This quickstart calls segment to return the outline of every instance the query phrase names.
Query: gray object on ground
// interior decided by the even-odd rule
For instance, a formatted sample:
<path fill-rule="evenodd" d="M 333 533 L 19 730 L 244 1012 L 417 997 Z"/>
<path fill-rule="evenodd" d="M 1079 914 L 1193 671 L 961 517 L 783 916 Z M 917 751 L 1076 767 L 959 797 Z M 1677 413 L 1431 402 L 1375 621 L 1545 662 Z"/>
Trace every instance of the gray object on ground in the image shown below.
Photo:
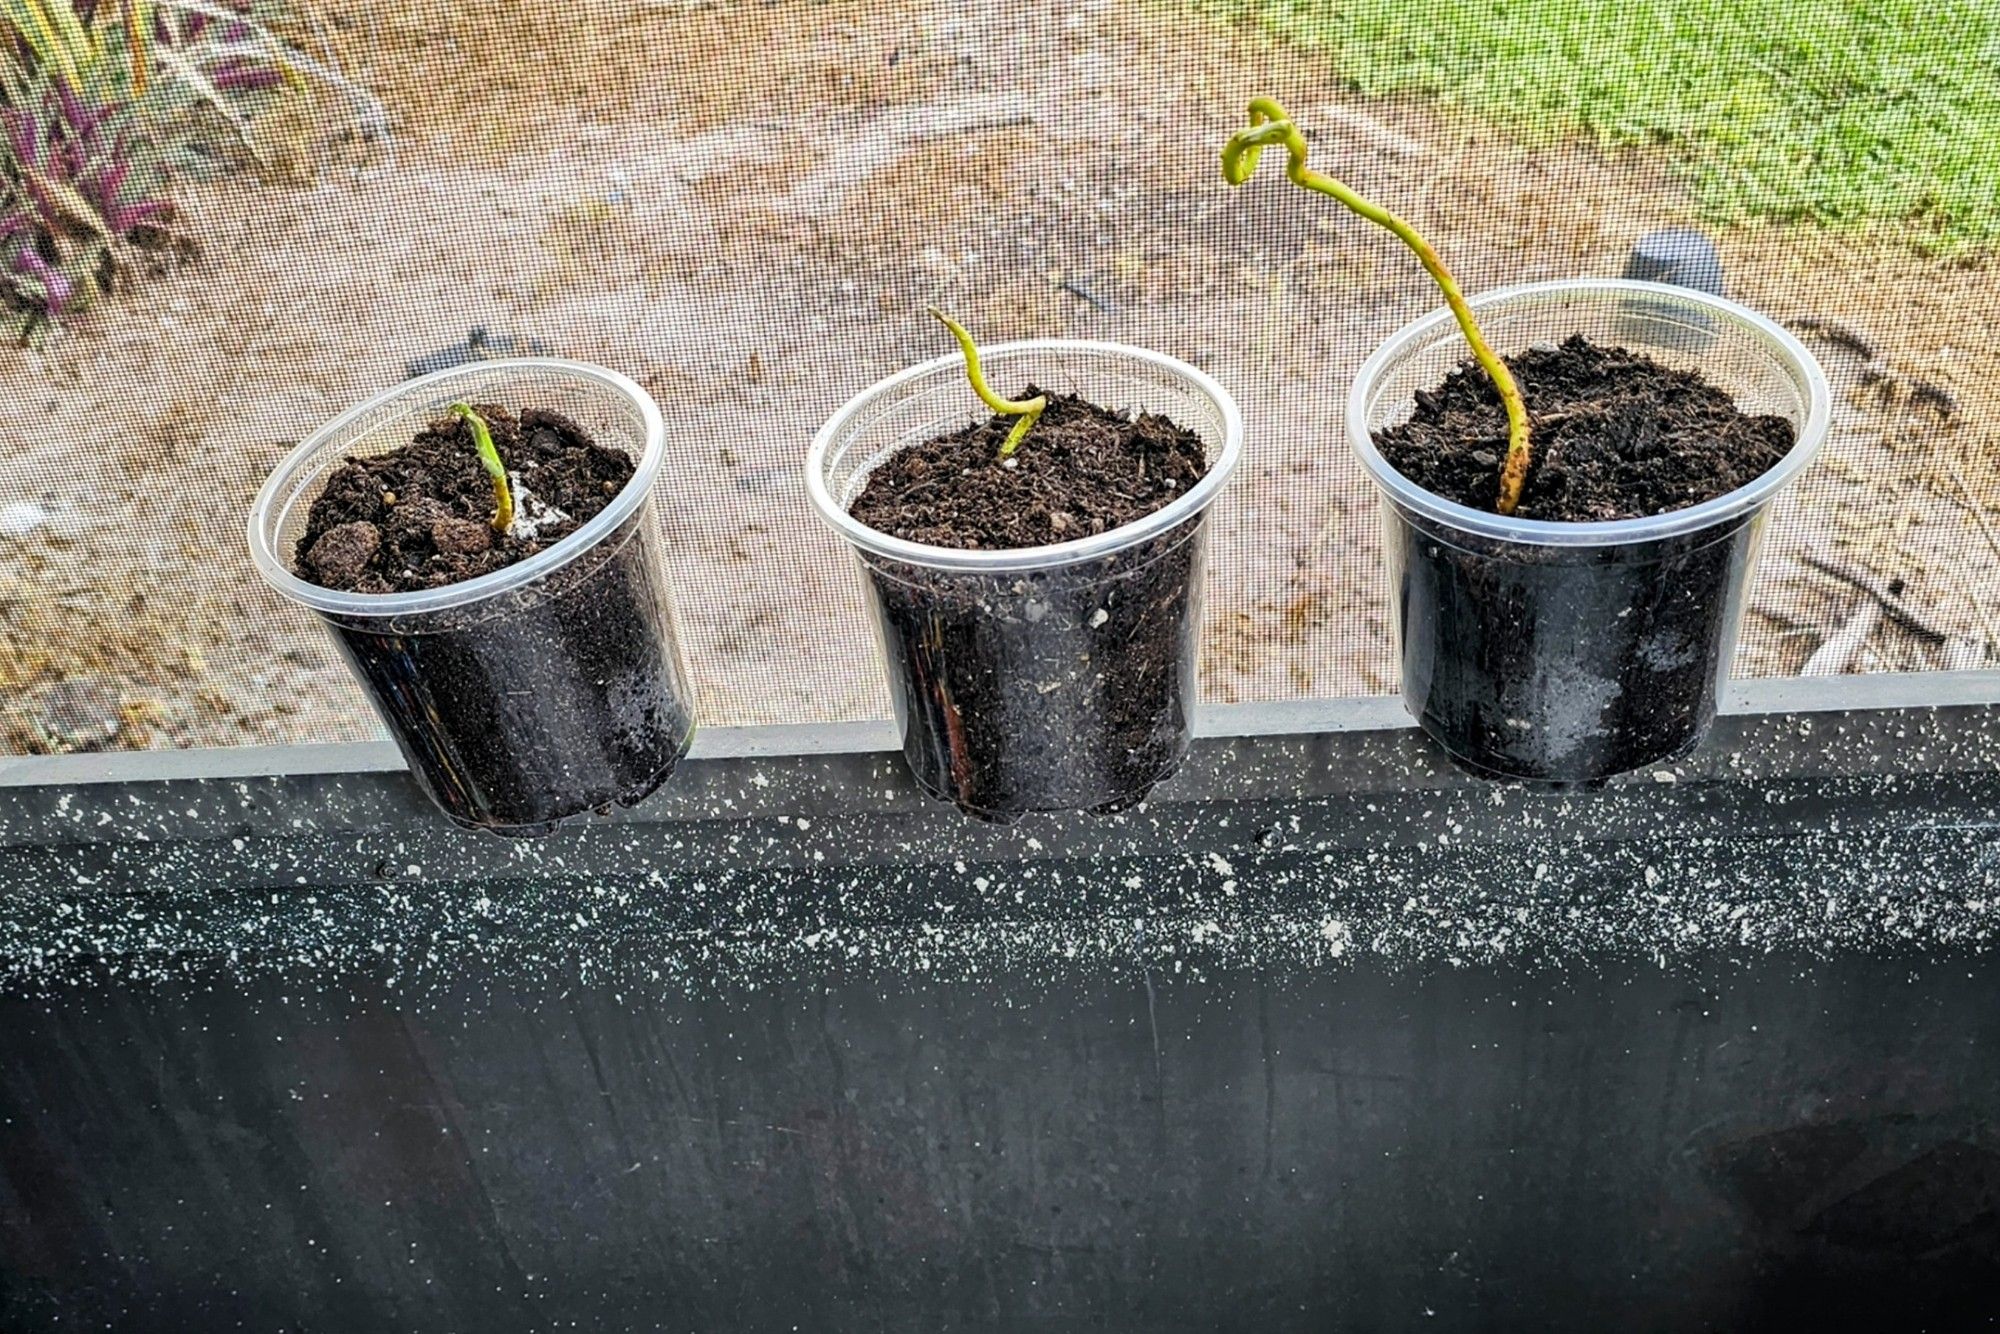
<path fill-rule="evenodd" d="M 1712 240 L 1700 230 L 1679 228 L 1654 230 L 1641 237 L 1631 248 L 1623 274 L 1624 278 L 1670 283 L 1718 296 L 1726 296 L 1721 258 Z"/>
<path fill-rule="evenodd" d="M 549 355 L 549 347 L 542 340 L 510 334 L 492 334 L 486 326 L 473 326 L 464 342 L 446 347 L 406 362 L 406 378 L 412 379 L 465 364 L 508 357 Z"/>
<path fill-rule="evenodd" d="M 1721 258 L 1712 240 L 1699 230 L 1681 228 L 1658 229 L 1640 237 L 1629 252 L 1623 274 L 1624 278 L 1673 284 L 1717 296 L 1725 296 Z M 1624 336 L 1630 341 L 1686 351 L 1699 351 L 1711 341 L 1712 334 L 1698 313 L 1677 312 L 1670 320 L 1663 310 L 1644 301 L 1631 302 L 1632 317 L 1625 321 Z"/>

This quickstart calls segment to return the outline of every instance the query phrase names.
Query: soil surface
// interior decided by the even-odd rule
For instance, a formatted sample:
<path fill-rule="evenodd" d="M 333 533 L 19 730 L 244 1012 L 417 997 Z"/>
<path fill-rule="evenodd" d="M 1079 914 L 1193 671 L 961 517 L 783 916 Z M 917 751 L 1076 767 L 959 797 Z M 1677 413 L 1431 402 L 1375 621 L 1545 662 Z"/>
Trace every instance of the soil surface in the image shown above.
<path fill-rule="evenodd" d="M 900 452 L 876 468 L 850 509 L 854 517 L 874 529 L 905 540 L 958 549 L 1010 549 L 1072 541 L 1133 523 L 1185 493 L 1207 473 L 1206 452 L 1200 437 L 1159 414 L 1141 414 L 1136 420 L 1069 395 L 1051 395 L 1042 415 L 1007 460 L 998 451 L 1017 419 L 1000 414 Z M 1031 384 L 1019 396 L 1025 401 L 1042 392 Z"/>
<path fill-rule="evenodd" d="M 631 478 L 636 466 L 627 453 L 595 444 L 580 427 L 560 414 L 529 408 L 518 416 L 496 405 L 472 405 L 487 424 L 514 489 L 517 518 L 511 531 L 502 535 L 491 526 L 495 495 L 467 424 L 456 417 L 439 418 L 403 448 L 379 456 L 353 457 L 333 473 L 313 505 L 297 550 L 298 573 L 323 587 L 371 595 L 431 589 L 473 579 L 524 560 L 564 539 L 603 509 Z"/>
<path fill-rule="evenodd" d="M 1537 347 L 1506 358 L 1530 414 L 1532 458 L 1516 514 L 1519 518 L 1573 522 L 1601 522 L 1657 515 L 1703 503 L 1746 485 L 1778 463 L 1797 440 L 1792 423 L 1778 415 L 1744 415 L 1727 393 L 1694 372 L 1666 368 L 1642 354 L 1573 336 L 1557 347 Z M 1420 391 L 1410 420 L 1377 433 L 1374 441 L 1391 466 L 1424 489 L 1465 506 L 1493 512 L 1508 426 L 1500 396 L 1483 369 L 1470 359 L 1453 369 L 1436 391 Z"/>

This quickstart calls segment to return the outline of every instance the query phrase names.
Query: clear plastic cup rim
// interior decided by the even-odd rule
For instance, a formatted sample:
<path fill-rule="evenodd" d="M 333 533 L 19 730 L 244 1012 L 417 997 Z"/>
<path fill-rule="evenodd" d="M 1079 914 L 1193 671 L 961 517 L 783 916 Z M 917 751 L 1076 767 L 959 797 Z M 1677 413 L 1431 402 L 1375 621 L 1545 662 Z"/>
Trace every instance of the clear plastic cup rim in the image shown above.
<path fill-rule="evenodd" d="M 252 557 L 260 575 L 282 595 L 322 613 L 344 616 L 391 616 L 447 610 L 502 594 L 536 581 L 595 546 L 628 519 L 647 499 L 665 458 L 665 432 L 658 406 L 640 386 L 617 372 L 594 365 L 555 358 L 510 358 L 471 362 L 411 379 L 373 396 L 327 422 L 287 454 L 267 478 L 254 500 L 247 529 Z M 607 506 L 571 534 L 535 556 L 476 578 L 438 588 L 386 594 L 365 594 L 328 589 L 298 577 L 272 545 L 270 537 L 283 531 L 291 508 L 317 498 L 302 495 L 296 483 L 330 441 L 342 436 L 357 422 L 402 397 L 421 398 L 463 377 L 504 378 L 509 372 L 547 377 L 560 376 L 594 383 L 629 400 L 641 419 L 645 442 L 633 476 Z"/>
<path fill-rule="evenodd" d="M 980 349 L 983 364 L 1022 354 L 1106 355 L 1145 363 L 1183 379 L 1216 405 L 1223 420 L 1223 442 L 1200 481 L 1169 504 L 1126 525 L 1067 542 L 1009 549 L 963 549 L 942 547 L 900 539 L 870 527 L 853 518 L 825 485 L 825 458 L 853 420 L 911 383 L 945 368 L 963 368 L 964 355 L 957 351 L 916 364 L 877 382 L 848 401 L 825 422 L 811 444 L 805 466 L 807 494 L 818 517 L 858 549 L 903 562 L 931 567 L 997 573 L 1070 564 L 1104 556 L 1168 531 L 1207 508 L 1228 481 L 1242 454 L 1243 428 L 1240 410 L 1231 395 L 1209 375 L 1176 358 L 1135 346 L 1108 341 L 1071 339 L 1028 339 Z"/>
<path fill-rule="evenodd" d="M 1571 296 L 1622 296 L 1651 298 L 1704 309 L 1753 328 L 1805 391 L 1806 409 L 1792 448 L 1775 466 L 1744 486 L 1703 503 L 1653 516 L 1612 521 L 1578 522 L 1514 518 L 1468 507 L 1428 492 L 1395 470 L 1376 449 L 1369 426 L 1369 398 L 1379 378 L 1409 347 L 1457 327 L 1449 308 L 1440 308 L 1408 324 L 1378 347 L 1358 372 L 1347 401 L 1347 422 L 1351 445 L 1376 486 L 1395 504 L 1457 530 L 1493 539 L 1544 546 L 1575 547 L 1619 545 L 1675 537 L 1723 523 L 1762 508 L 1812 461 L 1827 437 L 1831 415 L 1831 391 L 1822 367 L 1801 342 L 1780 324 L 1739 303 L 1676 285 L 1629 279 L 1568 279 L 1513 286 L 1480 294 L 1467 301 L 1475 312 L 1525 299 Z"/>

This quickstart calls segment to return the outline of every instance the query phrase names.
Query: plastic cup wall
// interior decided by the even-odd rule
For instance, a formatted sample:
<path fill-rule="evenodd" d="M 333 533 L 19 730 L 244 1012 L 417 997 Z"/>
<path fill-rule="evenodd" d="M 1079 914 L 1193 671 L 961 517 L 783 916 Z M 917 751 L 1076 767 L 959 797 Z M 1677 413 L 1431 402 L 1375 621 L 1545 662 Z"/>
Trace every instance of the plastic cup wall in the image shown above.
<path fill-rule="evenodd" d="M 516 603 L 549 574 L 608 540 L 621 543 L 652 526 L 651 489 L 664 455 L 664 430 L 657 408 L 642 390 L 626 378 L 596 367 L 547 359 L 515 359 L 454 368 L 409 382 L 342 415 L 307 439 L 273 471 L 253 506 L 249 534 L 253 557 L 261 573 L 280 593 L 332 619 L 387 619 L 401 633 L 421 633 L 426 621 L 462 625 L 485 614 L 484 603 Z M 635 459 L 635 476 L 613 502 L 570 537 L 532 558 L 484 576 L 437 589 L 381 595 L 347 593 L 320 587 L 293 574 L 296 546 L 327 476 L 351 456 L 376 456 L 402 447 L 459 401 L 496 404 L 514 411 L 532 407 L 555 412 L 574 420 L 597 444 L 626 452 Z"/>
<path fill-rule="evenodd" d="M 1034 569 L 1093 559 L 1152 539 L 1205 510 L 1226 483 L 1242 451 L 1242 421 L 1233 400 L 1210 377 L 1183 362 L 1143 349 L 1086 341 L 1036 340 L 984 348 L 981 358 L 987 381 L 1002 395 L 1016 395 L 1031 384 L 1048 393 L 1073 393 L 1099 406 L 1132 414 L 1159 413 L 1201 437 L 1207 449 L 1209 472 L 1187 495 L 1142 519 L 1109 533 L 1055 545 L 999 551 L 961 551 L 901 541 L 867 528 L 847 514 L 847 507 L 865 485 L 870 470 L 896 453 L 991 415 L 967 384 L 963 359 L 956 354 L 918 365 L 879 383 L 841 408 L 816 437 L 808 462 L 808 490 L 818 515 L 860 551 L 913 564 L 988 573 Z"/>
<path fill-rule="evenodd" d="M 1810 462 L 1824 442 L 1831 414 L 1831 394 L 1820 367 L 1798 340 L 1776 323 L 1734 302 L 1663 284 L 1603 279 L 1539 284 L 1484 294 L 1469 302 L 1490 344 L 1502 357 L 1579 333 L 1600 344 L 1625 346 L 1671 368 L 1696 371 L 1731 396 L 1741 412 L 1782 416 L 1793 424 L 1797 441 L 1782 462 L 1749 485 L 1701 505 L 1643 518 L 1604 523 L 1563 523 L 1506 517 L 1454 504 L 1424 491 L 1389 467 L 1373 446 L 1372 433 L 1409 419 L 1417 391 L 1433 389 L 1471 353 L 1448 311 L 1434 312 L 1394 335 L 1364 366 L 1350 395 L 1349 434 L 1358 457 L 1389 503 L 1432 533 L 1458 532 L 1462 544 L 1481 550 L 1481 540 L 1539 548 L 1537 559 L 1562 560 L 1562 550 L 1574 550 L 1578 561 L 1595 559 L 1581 550 L 1681 536 L 1762 511 Z"/>

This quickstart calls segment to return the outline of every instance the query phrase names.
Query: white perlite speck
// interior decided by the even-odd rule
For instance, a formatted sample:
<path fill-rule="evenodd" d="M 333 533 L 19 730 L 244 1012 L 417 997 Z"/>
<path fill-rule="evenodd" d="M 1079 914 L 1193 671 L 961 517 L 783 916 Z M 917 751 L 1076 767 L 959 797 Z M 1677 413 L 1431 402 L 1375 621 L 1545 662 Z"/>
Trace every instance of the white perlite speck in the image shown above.
<path fill-rule="evenodd" d="M 508 534 L 522 541 L 534 541 L 543 529 L 569 522 L 571 517 L 562 510 L 544 502 L 525 485 L 519 473 L 509 473 L 509 483 L 515 505 L 514 518 Z"/>

